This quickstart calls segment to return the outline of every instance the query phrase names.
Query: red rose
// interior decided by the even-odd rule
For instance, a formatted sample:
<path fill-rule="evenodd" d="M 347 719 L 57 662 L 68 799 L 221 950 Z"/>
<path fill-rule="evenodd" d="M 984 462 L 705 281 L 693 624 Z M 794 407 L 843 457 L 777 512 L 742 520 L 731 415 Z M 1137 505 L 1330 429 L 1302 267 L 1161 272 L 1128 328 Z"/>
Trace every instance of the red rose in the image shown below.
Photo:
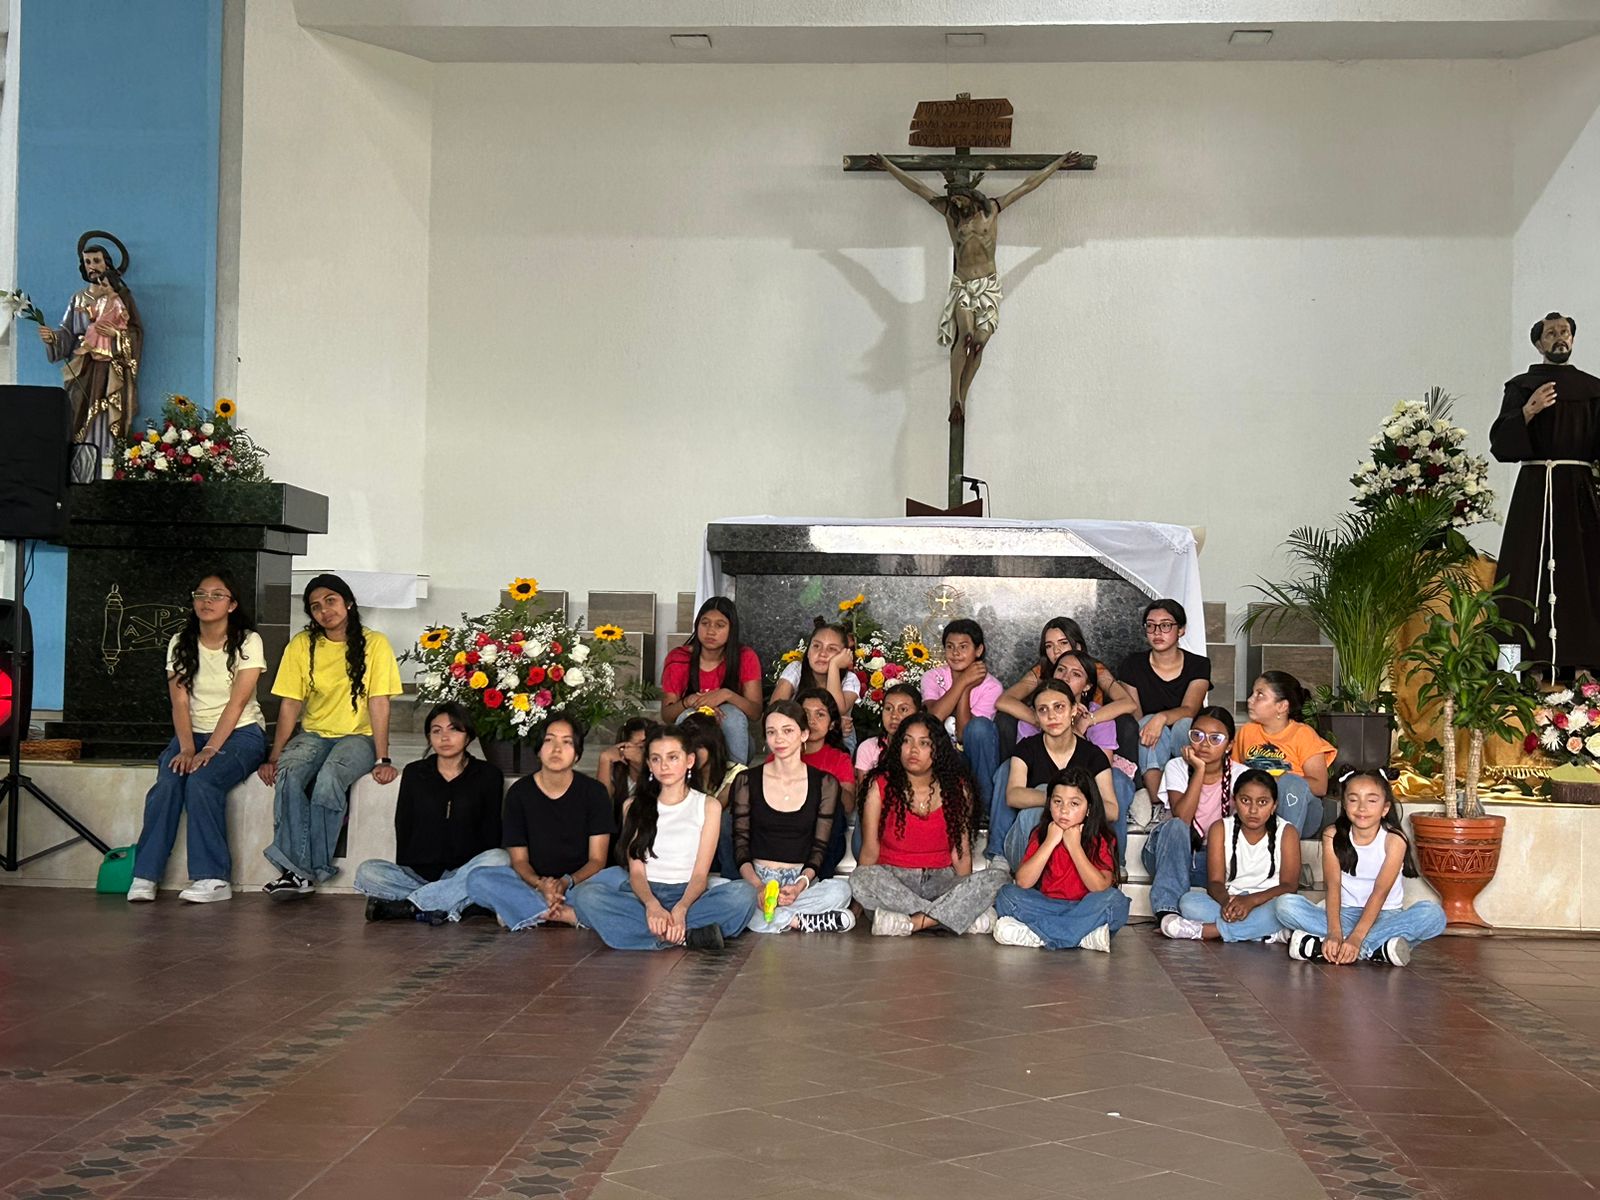
<path fill-rule="evenodd" d="M 535 666 L 530 669 L 527 678 L 527 682 L 529 686 L 536 686 L 544 682 L 547 674 L 545 668 L 539 666 Z"/>
<path fill-rule="evenodd" d="M 549 670 L 548 677 L 550 681 L 559 683 L 564 677 L 565 671 L 563 667 L 559 665 L 554 665 Z"/>
<path fill-rule="evenodd" d="M 514 643 L 518 643 L 526 640 L 526 635 L 524 631 L 520 630 L 514 630 L 510 636 L 510 640 Z"/>
<path fill-rule="evenodd" d="M 1589 720 L 1591 724 L 1600 724 L 1600 708 L 1590 708 L 1588 711 Z"/>
<path fill-rule="evenodd" d="M 1442 465 L 1434 464 L 1426 467 L 1424 474 L 1430 478 L 1437 478 L 1443 474 L 1444 468 Z"/>
<path fill-rule="evenodd" d="M 119 469 L 114 471 L 113 478 L 118 480 L 125 479 L 125 472 Z"/>
<path fill-rule="evenodd" d="M 1412 451 L 1409 447 L 1403 446 L 1398 446 L 1395 451 L 1397 458 L 1403 461 L 1412 457 Z"/>
<path fill-rule="evenodd" d="M 1534 752 L 1539 746 L 1539 740 L 1536 734 L 1528 734 L 1524 740 L 1523 746 L 1525 753 Z"/>
<path fill-rule="evenodd" d="M 171 458 L 176 456 L 177 452 L 175 445 L 168 444 L 163 446 L 163 452 L 166 457 Z"/>
<path fill-rule="evenodd" d="M 483 696 L 483 700 L 486 706 L 492 709 L 500 707 L 504 700 L 504 695 L 499 689 L 489 688 L 484 691 Z"/>
<path fill-rule="evenodd" d="M 198 472 L 190 476 L 191 482 L 199 483 L 203 483 L 203 477 Z"/>
<path fill-rule="evenodd" d="M 1554 717 L 1552 722 L 1556 728 L 1563 730 L 1567 729 L 1569 725 L 1569 720 L 1567 714 L 1563 713 L 1557 713 Z"/>
<path fill-rule="evenodd" d="M 899 677 L 904 673 L 904 669 L 901 665 L 893 663 L 888 663 L 883 667 L 882 672 L 886 679 L 894 679 Z"/>
<path fill-rule="evenodd" d="M 466 662 L 474 666 L 480 662 L 480 656 L 476 650 L 466 652 Z"/>
<path fill-rule="evenodd" d="M 451 665 L 450 670 L 452 676 L 458 679 L 465 678 L 468 672 L 467 668 L 464 664 L 456 663 Z"/>
<path fill-rule="evenodd" d="M 490 643 L 491 639 L 487 634 L 479 633 L 476 637 L 475 642 L 476 646 L 480 648 L 484 647 Z"/>
<path fill-rule="evenodd" d="M 871 693 L 871 699 L 876 702 L 882 702 L 884 695 L 884 690 L 880 688 L 876 689 L 873 689 Z"/>
<path fill-rule="evenodd" d="M 563 645 L 558 641 L 552 641 L 550 648 L 551 653 L 559 655 L 563 652 Z"/>

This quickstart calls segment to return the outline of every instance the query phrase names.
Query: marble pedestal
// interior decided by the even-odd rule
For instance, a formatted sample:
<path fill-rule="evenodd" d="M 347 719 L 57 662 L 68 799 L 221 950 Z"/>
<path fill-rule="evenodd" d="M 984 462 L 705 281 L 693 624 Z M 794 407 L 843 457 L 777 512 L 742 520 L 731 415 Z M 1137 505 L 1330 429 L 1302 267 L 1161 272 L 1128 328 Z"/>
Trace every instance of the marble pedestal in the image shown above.
<path fill-rule="evenodd" d="M 69 547 L 65 685 L 62 722 L 50 724 L 47 736 L 80 739 L 88 758 L 152 758 L 171 738 L 171 713 L 164 668 L 166 644 L 187 618 L 193 584 L 216 569 L 231 573 L 264 641 L 269 663 L 276 665 L 292 632 L 303 623 L 290 581 L 291 556 L 304 553 L 308 534 L 327 532 L 327 497 L 281 483 L 159 484 L 146 481 L 103 481 L 74 491 L 71 522 L 62 543 Z M 277 712 L 268 677 L 258 690 L 270 724 Z"/>
<path fill-rule="evenodd" d="M 1079 621 L 1092 653 L 1114 666 L 1123 656 L 1146 646 L 1139 618 L 1143 605 L 1153 596 L 1172 595 L 1190 606 L 1193 614 L 1185 646 L 1204 654 L 1204 631 L 1192 533 L 1181 527 L 1105 522 L 1081 523 L 1096 534 L 1113 531 L 1166 572 L 1138 571 L 1068 523 L 1027 523 L 930 518 L 891 522 L 742 520 L 708 525 L 701 592 L 721 591 L 737 600 L 744 639 L 768 663 L 812 628 L 814 616 L 838 619 L 837 602 L 863 591 L 870 599 L 872 617 L 894 631 L 913 623 L 936 649 L 943 627 L 954 617 L 974 617 L 985 630 L 990 670 L 1009 685 L 1035 663 L 1040 630 L 1047 619 L 1061 614 Z"/>

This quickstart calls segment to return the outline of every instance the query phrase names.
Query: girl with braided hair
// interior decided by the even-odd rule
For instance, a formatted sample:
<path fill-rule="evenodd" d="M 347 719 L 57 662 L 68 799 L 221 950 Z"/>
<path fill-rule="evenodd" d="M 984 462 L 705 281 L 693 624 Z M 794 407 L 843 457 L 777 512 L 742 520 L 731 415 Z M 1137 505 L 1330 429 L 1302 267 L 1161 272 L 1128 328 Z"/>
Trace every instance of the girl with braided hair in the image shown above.
<path fill-rule="evenodd" d="M 977 792 L 973 777 L 937 715 L 920 711 L 903 719 L 878 766 L 864 778 L 861 814 L 862 849 L 850 883 L 855 900 L 874 913 L 873 934 L 881 936 L 907 936 L 918 931 L 942 927 L 957 934 L 990 932 L 994 924 L 993 898 L 1010 878 L 1002 871 L 972 872 L 972 845 L 977 823 Z"/>
<path fill-rule="evenodd" d="M 1206 887 L 1208 876 L 1206 841 L 1211 825 L 1233 813 L 1232 790 L 1246 768 L 1230 761 L 1229 754 L 1235 731 L 1233 715 L 1223 706 L 1202 707 L 1186 732 L 1181 755 L 1165 765 L 1159 790 L 1161 805 L 1154 814 L 1158 823 L 1146 841 L 1141 858 L 1152 878 L 1151 903 L 1158 921 L 1179 910 L 1180 898 L 1193 887 Z"/>
<path fill-rule="evenodd" d="M 1162 918 L 1161 932 L 1172 939 L 1285 942 L 1289 934 L 1276 915 L 1275 900 L 1298 892 L 1301 855 L 1299 835 L 1291 823 L 1278 817 L 1278 784 L 1268 772 L 1251 768 L 1239 775 L 1232 792 L 1233 812 L 1212 826 L 1207 837 L 1208 880 L 1206 891 L 1190 890 L 1179 899 L 1179 913 Z"/>
<path fill-rule="evenodd" d="M 309 623 L 286 647 L 272 690 L 281 699 L 272 751 L 258 772 L 262 780 L 275 788 L 274 839 L 263 855 L 282 873 L 262 889 L 276 899 L 308 895 L 336 873 L 332 860 L 353 784 L 369 771 L 379 784 L 390 784 L 398 774 L 388 755 L 390 697 L 402 693 L 397 661 L 386 637 L 363 626 L 353 590 L 337 575 L 321 574 L 309 581 L 301 597 Z"/>

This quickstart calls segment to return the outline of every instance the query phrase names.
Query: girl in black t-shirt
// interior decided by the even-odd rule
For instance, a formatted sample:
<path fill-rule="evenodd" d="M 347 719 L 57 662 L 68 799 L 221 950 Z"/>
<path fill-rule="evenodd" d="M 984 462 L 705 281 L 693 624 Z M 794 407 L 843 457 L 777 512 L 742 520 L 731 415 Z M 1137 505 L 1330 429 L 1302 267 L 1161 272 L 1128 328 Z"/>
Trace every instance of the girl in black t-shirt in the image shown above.
<path fill-rule="evenodd" d="M 1140 722 L 1139 753 L 1141 779 L 1153 803 L 1159 797 L 1161 773 L 1168 762 L 1179 756 L 1187 742 L 1191 721 L 1203 705 L 1210 686 L 1211 665 L 1208 658 L 1183 650 L 1179 643 L 1186 631 L 1187 615 L 1182 605 L 1174 599 L 1160 599 L 1147 604 L 1141 621 L 1150 647 L 1149 652 L 1129 655 L 1118 668 L 1117 678 L 1134 693 Z"/>

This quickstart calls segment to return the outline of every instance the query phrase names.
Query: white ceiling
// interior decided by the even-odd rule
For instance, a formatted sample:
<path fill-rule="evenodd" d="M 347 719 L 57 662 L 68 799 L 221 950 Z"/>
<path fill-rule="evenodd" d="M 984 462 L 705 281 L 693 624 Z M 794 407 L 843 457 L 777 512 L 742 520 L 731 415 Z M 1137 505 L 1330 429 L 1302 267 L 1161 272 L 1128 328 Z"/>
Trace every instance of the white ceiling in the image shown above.
<path fill-rule="evenodd" d="M 1600 0 L 988 0 L 982 5 L 941 0 L 690 0 L 294 0 L 300 24 L 437 62 L 562 62 L 767 63 L 1199 61 L 1518 58 L 1600 34 Z M 1229 45 L 1234 28 L 1272 28 L 1270 44 L 1254 48 Z M 954 50 L 945 43 L 946 31 L 981 31 L 987 36 L 983 48 Z M 709 33 L 711 51 L 686 51 L 672 46 L 671 33 Z M 980 12 L 988 24 L 969 23 Z"/>

